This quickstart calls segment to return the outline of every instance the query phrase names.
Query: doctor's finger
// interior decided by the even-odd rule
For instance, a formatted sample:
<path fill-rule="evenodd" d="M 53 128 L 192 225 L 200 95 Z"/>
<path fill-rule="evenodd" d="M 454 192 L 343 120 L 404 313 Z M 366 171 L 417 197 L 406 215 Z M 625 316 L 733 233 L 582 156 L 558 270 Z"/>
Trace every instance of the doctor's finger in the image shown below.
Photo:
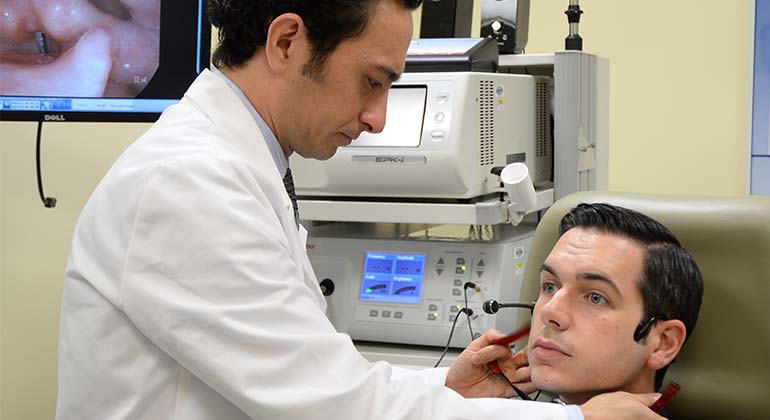
<path fill-rule="evenodd" d="M 513 365 L 517 367 L 529 366 L 526 346 L 524 349 L 514 354 L 512 358 L 505 362 Z"/>
<path fill-rule="evenodd" d="M 529 366 L 514 370 L 506 370 L 505 373 L 506 377 L 514 384 L 527 384 L 531 383 L 531 370 Z"/>
<path fill-rule="evenodd" d="M 499 331 L 494 329 L 491 329 L 486 331 L 483 335 L 478 338 L 474 340 L 467 346 L 466 350 L 474 351 L 478 351 L 488 346 L 492 345 L 493 341 L 504 337 L 504 334 Z"/>
<path fill-rule="evenodd" d="M 472 356 L 471 362 L 475 365 L 482 365 L 493 361 L 497 361 L 500 363 L 504 363 L 508 366 L 513 366 L 512 360 L 514 356 L 509 348 L 499 345 L 490 345 L 479 350 Z"/>
<path fill-rule="evenodd" d="M 535 392 L 538 390 L 536 386 L 531 382 L 521 382 L 519 383 L 515 382 L 511 382 L 515 384 L 514 385 L 525 393 L 530 394 Z"/>

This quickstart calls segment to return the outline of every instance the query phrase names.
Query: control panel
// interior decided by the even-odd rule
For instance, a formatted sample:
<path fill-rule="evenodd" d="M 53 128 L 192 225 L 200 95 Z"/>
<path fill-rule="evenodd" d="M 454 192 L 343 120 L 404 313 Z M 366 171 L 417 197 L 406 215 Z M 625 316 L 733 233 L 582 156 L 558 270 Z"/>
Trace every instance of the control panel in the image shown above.
<path fill-rule="evenodd" d="M 327 314 L 338 331 L 347 333 L 355 340 L 439 346 L 445 345 L 452 325 L 456 323 L 451 347 L 465 347 L 471 340 L 471 328 L 475 338 L 492 327 L 507 332 L 514 329 L 518 316 L 530 317 L 526 310 L 510 310 L 491 315 L 484 313 L 481 308 L 484 300 L 493 299 L 503 302 L 518 302 L 526 262 L 534 229 L 530 227 L 515 228 L 493 240 L 451 240 L 402 238 L 396 239 L 346 234 L 335 236 L 332 228 L 318 231 L 315 227 L 308 240 L 308 254 L 319 283 L 327 278 L 335 284 L 334 292 L 327 297 Z M 461 310 L 466 305 L 473 311 L 469 321 Z"/>

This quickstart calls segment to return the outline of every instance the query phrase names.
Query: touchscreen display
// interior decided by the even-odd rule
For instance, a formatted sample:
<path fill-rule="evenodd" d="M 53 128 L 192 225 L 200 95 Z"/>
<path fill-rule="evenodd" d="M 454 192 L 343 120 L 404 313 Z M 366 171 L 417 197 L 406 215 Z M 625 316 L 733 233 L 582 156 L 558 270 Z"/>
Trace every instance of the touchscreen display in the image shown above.
<path fill-rule="evenodd" d="M 409 254 L 374 252 L 367 252 L 364 266 L 360 296 L 360 301 L 414 304 L 419 304 L 421 295 L 423 282 L 425 255 L 421 254 Z"/>
<path fill-rule="evenodd" d="M 427 92 L 427 86 L 393 86 L 389 93 L 386 115 L 386 121 L 383 131 L 379 133 L 362 132 L 358 139 L 346 147 L 419 147 L 422 134 L 423 122 Z"/>

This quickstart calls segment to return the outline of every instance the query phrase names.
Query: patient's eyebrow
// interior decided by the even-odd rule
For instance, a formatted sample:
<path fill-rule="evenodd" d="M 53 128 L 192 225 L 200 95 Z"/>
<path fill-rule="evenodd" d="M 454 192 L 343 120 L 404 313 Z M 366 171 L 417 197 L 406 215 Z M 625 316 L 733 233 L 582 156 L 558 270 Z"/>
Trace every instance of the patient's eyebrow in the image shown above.
<path fill-rule="evenodd" d="M 623 296 L 619 288 L 615 282 L 604 274 L 593 272 L 581 272 L 576 275 L 577 280 L 592 281 L 599 281 L 603 282 L 613 288 L 618 295 Z"/>
<path fill-rule="evenodd" d="M 580 272 L 576 274 L 576 280 L 591 281 L 600 281 L 605 283 L 615 290 L 618 295 L 622 296 L 621 292 L 615 281 L 614 281 L 607 276 L 603 274 L 595 272 Z M 558 278 L 559 277 L 556 273 L 555 269 L 547 264 L 541 264 L 540 272 L 546 272 Z"/>
<path fill-rule="evenodd" d="M 548 265 L 544 263 L 544 264 L 541 265 L 540 271 L 543 272 L 543 271 L 547 272 L 556 277 L 558 277 L 553 268 Z"/>

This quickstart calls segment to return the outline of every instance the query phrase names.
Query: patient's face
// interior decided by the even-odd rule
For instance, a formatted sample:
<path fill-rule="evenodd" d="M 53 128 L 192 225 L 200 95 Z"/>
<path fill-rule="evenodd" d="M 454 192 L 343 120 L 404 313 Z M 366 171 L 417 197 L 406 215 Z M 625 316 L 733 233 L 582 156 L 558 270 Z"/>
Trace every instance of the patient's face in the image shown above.
<path fill-rule="evenodd" d="M 637 285 L 645 252 L 641 246 L 631 240 L 590 229 L 573 228 L 562 236 L 546 260 L 540 273 L 541 291 L 534 311 L 528 349 L 532 380 L 538 388 L 559 394 L 566 402 L 581 403 L 599 392 L 617 390 L 647 392 L 645 380 L 650 373 L 644 371 L 648 350 L 633 340 L 633 332 L 643 316 L 643 301 Z"/>

